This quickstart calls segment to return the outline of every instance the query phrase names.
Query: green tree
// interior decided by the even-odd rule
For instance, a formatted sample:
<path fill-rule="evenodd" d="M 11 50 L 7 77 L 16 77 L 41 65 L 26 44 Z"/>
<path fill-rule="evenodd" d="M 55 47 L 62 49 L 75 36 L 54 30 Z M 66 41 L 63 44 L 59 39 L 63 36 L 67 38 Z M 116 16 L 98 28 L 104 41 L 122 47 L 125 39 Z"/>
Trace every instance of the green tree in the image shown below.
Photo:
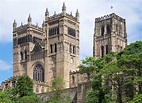
<path fill-rule="evenodd" d="M 3 92 L 0 91 L 0 103 L 12 103 L 12 102 L 8 96 Z"/>
<path fill-rule="evenodd" d="M 16 88 L 16 92 L 20 98 L 24 96 L 28 96 L 33 94 L 33 83 L 31 79 L 27 76 L 20 76 L 17 81 L 16 86 L 15 90 Z"/>
<path fill-rule="evenodd" d="M 64 89 L 65 85 L 65 83 L 61 76 L 57 76 L 52 82 L 52 90 L 60 90 Z"/>
<path fill-rule="evenodd" d="M 141 94 L 142 92 L 142 41 L 138 41 L 134 43 L 131 43 L 131 44 L 126 47 L 128 48 L 126 48 L 118 54 L 118 64 L 122 66 L 121 67 L 129 69 L 133 69 L 131 68 L 135 69 L 136 72 L 132 72 L 131 75 L 129 72 L 129 78 L 130 76 L 135 77 L 133 78 L 128 81 L 132 81 L 131 84 L 125 85 L 127 86 L 126 89 L 127 87 L 126 92 L 128 93 L 126 93 L 127 95 L 130 99 L 131 101 L 134 97 L 136 92 L 139 94 Z M 131 89 L 131 93 L 129 92 Z M 137 86 L 137 90 L 136 88 Z"/>
<path fill-rule="evenodd" d="M 72 103 L 71 100 L 71 99 L 68 93 L 61 91 L 58 91 L 54 92 L 54 94 L 50 97 L 51 98 L 47 100 L 46 103 Z"/>
<path fill-rule="evenodd" d="M 20 76 L 17 81 L 16 86 L 15 88 L 9 88 L 4 91 L 5 92 L 0 92 L 0 103 L 42 103 L 42 102 L 33 92 L 33 83 L 31 79 L 27 76 Z"/>
<path fill-rule="evenodd" d="M 80 71 L 82 74 L 85 73 L 87 74 L 87 77 L 89 81 L 91 77 L 92 82 L 91 80 L 92 89 L 91 91 L 87 93 L 86 102 L 87 103 L 102 103 L 102 101 L 103 101 L 105 97 L 104 92 L 102 86 L 102 75 L 97 75 L 106 63 L 106 61 L 102 58 L 97 59 L 93 57 L 90 57 L 86 58 L 86 59 L 82 61 L 82 63 L 79 67 Z"/>
<path fill-rule="evenodd" d="M 24 97 L 20 98 L 19 103 L 41 103 L 43 102 L 39 99 L 41 98 L 39 98 L 35 95 L 30 95 L 32 96 L 22 96 Z"/>
<path fill-rule="evenodd" d="M 57 76 L 52 82 L 52 87 L 51 87 L 53 91 L 52 92 L 53 94 L 52 95 L 50 94 L 51 95 L 50 98 L 45 102 L 48 103 L 71 103 L 71 100 L 69 95 L 68 92 L 66 92 L 63 90 L 65 86 L 64 80 L 59 76 Z"/>
<path fill-rule="evenodd" d="M 90 80 L 90 79 L 95 73 L 100 71 L 100 69 L 102 69 L 105 63 L 104 59 L 101 58 L 97 59 L 93 57 L 88 57 L 84 60 L 82 60 L 82 64 L 79 64 L 81 65 L 77 67 L 81 70 L 80 71 L 81 74 L 86 73 L 87 75 L 87 79 Z"/>
<path fill-rule="evenodd" d="M 132 100 L 127 103 L 142 103 L 142 94 L 140 94 L 136 95 L 133 99 L 134 100 Z"/>
<path fill-rule="evenodd" d="M 88 73 L 92 74 L 93 79 L 92 80 L 92 90 L 89 92 L 88 93 L 86 99 L 86 103 L 93 103 L 91 102 L 98 103 L 114 103 L 112 102 L 118 103 L 116 102 L 121 103 L 126 102 L 132 100 L 136 94 L 136 93 L 141 94 L 142 92 L 142 41 L 138 41 L 136 42 L 131 44 L 125 48 L 125 49 L 118 53 L 110 53 L 103 58 L 101 59 L 96 59 L 93 65 L 94 66 L 86 65 L 80 66 L 84 69 L 83 73 Z M 93 62 L 90 60 L 86 62 Z M 100 62 L 95 62 L 98 61 Z M 85 66 L 85 70 L 84 68 Z M 94 72 L 95 70 L 95 74 Z"/>
<path fill-rule="evenodd" d="M 17 101 L 18 99 L 15 88 L 9 88 L 5 90 L 4 93 L 9 97 L 11 101 Z"/>

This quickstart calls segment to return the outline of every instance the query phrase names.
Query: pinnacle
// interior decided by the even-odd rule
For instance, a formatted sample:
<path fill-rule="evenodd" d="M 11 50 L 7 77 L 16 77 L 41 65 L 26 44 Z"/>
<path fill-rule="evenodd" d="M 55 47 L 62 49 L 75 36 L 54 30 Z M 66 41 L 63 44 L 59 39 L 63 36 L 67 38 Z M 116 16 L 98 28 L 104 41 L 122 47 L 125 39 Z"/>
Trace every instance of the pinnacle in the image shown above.
<path fill-rule="evenodd" d="M 48 8 L 46 8 L 45 16 L 48 16 L 49 15 Z"/>
<path fill-rule="evenodd" d="M 62 10 L 66 10 L 65 2 L 63 2 Z"/>

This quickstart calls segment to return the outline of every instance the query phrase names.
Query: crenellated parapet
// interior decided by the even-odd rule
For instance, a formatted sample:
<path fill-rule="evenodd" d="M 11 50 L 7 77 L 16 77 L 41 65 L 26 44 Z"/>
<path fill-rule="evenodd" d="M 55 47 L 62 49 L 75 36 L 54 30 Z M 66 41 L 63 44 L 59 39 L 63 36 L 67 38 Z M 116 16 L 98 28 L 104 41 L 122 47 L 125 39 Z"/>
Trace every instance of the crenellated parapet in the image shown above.
<path fill-rule="evenodd" d="M 37 25 L 31 24 L 32 25 L 26 24 L 23 25 L 22 23 L 19 27 L 14 28 L 13 33 L 15 31 L 19 31 L 24 30 L 28 28 L 31 28 L 38 31 L 43 32 L 43 28 L 39 26 L 36 24 Z"/>
<path fill-rule="evenodd" d="M 60 14 L 54 14 L 54 15 L 49 17 L 48 20 L 55 20 L 57 18 L 61 18 L 59 17 L 66 16 L 68 18 L 73 19 L 71 20 L 77 21 L 77 18 L 71 14 L 66 13 L 64 16 L 62 13 L 58 13 Z"/>
<path fill-rule="evenodd" d="M 49 12 L 48 9 L 46 9 L 45 14 L 45 21 L 51 20 L 50 21 L 61 18 L 62 16 L 63 18 L 63 16 L 73 20 L 79 22 L 79 14 L 78 9 L 76 12 L 74 17 L 71 12 L 70 14 L 66 13 L 66 8 L 65 3 L 63 3 L 62 10 L 62 12 L 57 14 L 56 13 L 55 11 L 54 14 L 55 15 L 49 16 Z"/>
<path fill-rule="evenodd" d="M 43 34 L 43 27 L 38 26 L 38 24 L 34 25 L 36 24 L 32 24 L 32 19 L 29 13 L 29 17 L 27 19 L 27 24 L 24 24 L 24 26 L 22 22 L 20 26 L 17 26 L 17 24 L 15 20 L 14 19 L 13 26 L 13 34 L 15 34 L 16 32 L 20 32 L 19 34 L 23 33 L 22 32 L 26 32 L 28 30 L 33 30 L 39 33 L 36 34 Z M 17 33 L 17 34 L 18 34 L 19 33 Z"/>
<path fill-rule="evenodd" d="M 11 77 L 1 83 L 1 90 L 3 91 L 7 89 L 8 88 L 14 88 L 16 84 L 16 82 L 18 78 L 18 76 L 15 76 Z"/>
<path fill-rule="evenodd" d="M 78 70 L 74 71 L 70 71 L 70 75 L 75 74 L 80 74 L 80 71 Z"/>
<path fill-rule="evenodd" d="M 107 15 L 101 17 L 95 18 L 95 22 L 99 22 L 105 20 L 112 18 L 114 18 L 124 23 L 125 21 L 126 20 L 122 18 L 114 13 Z"/>

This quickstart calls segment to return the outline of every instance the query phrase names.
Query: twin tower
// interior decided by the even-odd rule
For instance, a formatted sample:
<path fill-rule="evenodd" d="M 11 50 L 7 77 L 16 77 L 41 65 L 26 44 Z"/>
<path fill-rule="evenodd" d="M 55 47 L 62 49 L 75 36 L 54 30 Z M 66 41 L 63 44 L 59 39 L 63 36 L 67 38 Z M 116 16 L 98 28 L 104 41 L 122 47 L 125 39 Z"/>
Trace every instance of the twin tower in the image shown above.
<path fill-rule="evenodd" d="M 28 75 L 30 78 L 39 83 L 46 83 L 49 85 L 54 78 L 59 75 L 63 78 L 65 82 L 65 86 L 68 88 L 70 82 L 72 78 L 70 78 L 70 72 L 75 71 L 76 71 L 78 66 L 80 62 L 79 57 L 79 52 L 80 48 L 79 43 L 79 14 L 78 10 L 76 11 L 75 16 L 71 14 L 66 13 L 66 7 L 64 3 L 63 2 L 62 11 L 62 12 L 58 14 L 55 13 L 53 16 L 49 16 L 49 13 L 47 8 L 45 14 L 45 20 L 44 20 L 41 28 L 37 25 L 32 24 L 32 19 L 29 14 L 29 16 L 27 21 L 28 23 L 24 25 L 22 24 L 18 28 L 16 22 L 14 19 L 13 28 L 13 62 L 14 60 L 13 68 L 13 72 L 14 76 L 24 75 Z M 93 46 L 93 55 L 96 57 L 104 57 L 107 53 L 112 52 L 117 52 L 125 48 L 127 41 L 126 28 L 125 19 L 122 18 L 113 13 L 113 14 L 108 15 L 100 18 L 96 18 L 95 21 L 95 27 L 93 41 L 94 45 Z"/>

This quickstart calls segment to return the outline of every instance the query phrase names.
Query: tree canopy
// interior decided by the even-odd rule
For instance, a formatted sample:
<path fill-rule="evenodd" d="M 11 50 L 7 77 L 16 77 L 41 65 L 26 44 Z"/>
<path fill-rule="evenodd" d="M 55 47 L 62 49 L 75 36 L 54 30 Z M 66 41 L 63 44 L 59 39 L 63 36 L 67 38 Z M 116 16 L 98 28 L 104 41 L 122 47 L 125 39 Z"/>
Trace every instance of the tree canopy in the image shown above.
<path fill-rule="evenodd" d="M 4 91 L 5 92 L 0 92 L 0 103 L 42 103 L 42 102 L 33 92 L 33 83 L 31 79 L 27 76 L 20 76 L 17 81 L 16 86 L 15 88 L 9 88 Z"/>
<path fill-rule="evenodd" d="M 120 52 L 116 53 L 112 53 L 114 52 L 108 54 L 103 58 L 98 58 L 90 57 L 85 59 L 79 67 L 81 72 L 81 73 L 85 73 L 89 76 L 90 76 L 92 81 L 91 86 L 92 84 L 92 90 L 89 91 L 86 98 L 86 103 L 124 103 L 133 100 L 136 94 L 142 94 L 142 41 L 138 41 L 134 43 L 132 43 L 125 48 L 125 49 Z"/>
<path fill-rule="evenodd" d="M 71 100 L 69 95 L 68 92 L 63 91 L 64 87 L 65 87 L 65 83 L 61 76 L 56 76 L 56 78 L 52 81 L 51 85 L 52 83 L 52 87 L 51 87 L 53 91 L 52 90 L 53 95 L 52 96 L 51 94 L 49 99 L 47 99 L 46 103 L 71 103 Z"/>
<path fill-rule="evenodd" d="M 21 97 L 26 96 L 33 94 L 33 83 L 31 79 L 27 76 L 19 76 L 19 77 L 16 84 L 16 88 L 14 89 L 16 89 L 16 93 Z"/>

